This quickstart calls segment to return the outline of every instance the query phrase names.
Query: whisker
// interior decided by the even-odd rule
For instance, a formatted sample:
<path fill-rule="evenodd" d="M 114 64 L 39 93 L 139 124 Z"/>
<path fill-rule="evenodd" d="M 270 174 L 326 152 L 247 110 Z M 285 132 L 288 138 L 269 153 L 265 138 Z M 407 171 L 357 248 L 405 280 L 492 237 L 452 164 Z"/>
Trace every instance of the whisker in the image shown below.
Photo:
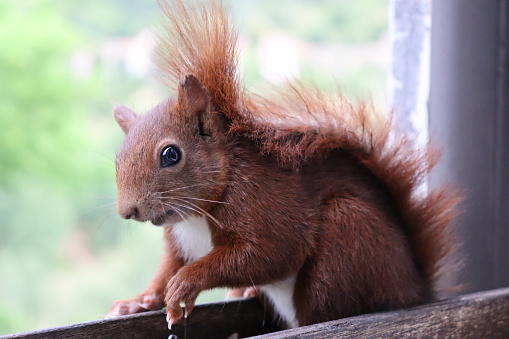
<path fill-rule="evenodd" d="M 182 210 L 178 208 L 173 208 L 176 213 L 179 214 L 180 217 L 185 221 L 187 218 L 186 217 L 189 217 L 189 214 Z M 185 218 L 182 214 L 183 214 L 186 216 Z"/>
<path fill-rule="evenodd" d="M 96 237 L 99 231 L 108 219 L 110 219 L 116 212 L 117 211 L 113 211 L 111 212 L 103 218 L 103 219 L 98 225 L 95 229 L 93 235 L 94 233 L 94 237 Z M 116 227 L 116 224 L 115 225 Z"/>
<path fill-rule="evenodd" d="M 127 243 L 128 243 L 130 247 L 132 247 L 134 243 L 133 238 L 133 226 L 132 219 L 129 219 L 127 223 L 126 233 Z"/>
<path fill-rule="evenodd" d="M 174 198 L 178 198 L 187 199 L 196 200 L 208 202 L 224 204 L 231 204 L 227 202 L 225 202 L 212 200 L 197 198 L 191 197 L 177 196 Z M 170 199 L 174 197 L 172 197 L 161 197 L 161 199 Z"/>
<path fill-rule="evenodd" d="M 200 209 L 200 210 L 196 208 L 183 204 L 173 202 L 170 204 L 176 205 L 189 210 L 196 212 L 198 215 L 211 218 L 212 219 L 213 217 L 205 211 Z M 172 206 L 168 205 L 166 206 L 170 206 L 170 207 Z M 216 223 L 217 225 L 217 222 Z"/>
<path fill-rule="evenodd" d="M 103 208 L 113 205 L 114 205 L 118 202 L 116 201 L 113 202 L 96 207 L 88 210 L 84 212 L 83 211 L 83 215 L 85 215 L 92 212 L 97 210 Z"/>
<path fill-rule="evenodd" d="M 213 221 L 215 222 L 218 227 L 223 228 L 223 225 L 214 217 L 211 214 L 200 207 L 190 202 L 183 199 L 178 198 L 174 198 L 175 200 L 180 201 L 184 203 L 189 204 L 195 208 L 201 211 L 203 215 L 207 216 L 209 218 Z"/>
<path fill-rule="evenodd" d="M 112 202 L 111 202 L 107 204 L 102 205 L 102 206 L 97 207 L 95 208 L 100 208 L 116 204 L 118 202 L 116 201 Z"/>
<path fill-rule="evenodd" d="M 174 202 L 170 203 L 165 202 L 164 205 L 168 207 L 174 208 L 174 206 L 178 206 L 183 208 L 191 210 L 201 215 L 203 215 L 204 214 L 200 211 L 194 208 L 183 204 L 177 203 Z M 187 214 L 188 216 L 190 215 L 188 214 Z"/>
<path fill-rule="evenodd" d="M 175 206 L 177 206 L 186 208 L 188 207 L 174 202 L 163 202 L 164 205 L 169 206 L 176 210 L 177 212 L 177 210 L 182 213 L 186 215 L 187 216 L 189 216 L 189 213 L 184 210 L 186 209 L 179 208 Z"/>
<path fill-rule="evenodd" d="M 184 212 L 178 208 L 177 208 L 172 204 L 166 204 L 162 202 L 159 202 L 163 208 L 163 210 L 165 206 L 168 207 L 169 207 L 173 210 L 184 220 L 187 219 L 180 213 L 186 214 L 188 217 L 188 214 Z"/>
<path fill-rule="evenodd" d="M 194 184 L 196 185 L 192 185 L 181 187 L 176 188 L 171 190 L 159 192 L 161 194 L 168 193 L 184 189 L 208 185 L 209 184 Z"/>
<path fill-rule="evenodd" d="M 100 152 L 99 152 L 92 150 L 86 150 L 87 152 L 97 154 L 95 155 L 99 155 L 103 157 L 110 162 L 105 162 L 105 164 L 114 168 L 115 168 L 115 159 L 112 158 Z"/>

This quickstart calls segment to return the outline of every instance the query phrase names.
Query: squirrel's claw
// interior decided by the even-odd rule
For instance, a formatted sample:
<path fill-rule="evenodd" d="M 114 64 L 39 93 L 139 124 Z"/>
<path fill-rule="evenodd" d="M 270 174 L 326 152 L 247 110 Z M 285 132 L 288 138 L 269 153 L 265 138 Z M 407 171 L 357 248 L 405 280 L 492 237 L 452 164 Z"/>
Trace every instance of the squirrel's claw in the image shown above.
<path fill-rule="evenodd" d="M 193 276 L 186 273 L 185 267 L 181 271 L 170 280 L 167 286 L 167 292 L 165 300 L 167 307 L 167 318 L 169 325 L 183 317 L 187 318 L 188 315 L 194 307 L 196 299 L 202 289 L 199 283 L 194 281 Z M 184 310 L 180 305 L 182 301 L 185 306 Z"/>
<path fill-rule="evenodd" d="M 173 324 L 177 321 L 182 318 L 184 312 L 180 306 L 176 307 L 167 306 L 167 311 L 166 320 L 168 324 L 168 329 L 171 329 Z"/>

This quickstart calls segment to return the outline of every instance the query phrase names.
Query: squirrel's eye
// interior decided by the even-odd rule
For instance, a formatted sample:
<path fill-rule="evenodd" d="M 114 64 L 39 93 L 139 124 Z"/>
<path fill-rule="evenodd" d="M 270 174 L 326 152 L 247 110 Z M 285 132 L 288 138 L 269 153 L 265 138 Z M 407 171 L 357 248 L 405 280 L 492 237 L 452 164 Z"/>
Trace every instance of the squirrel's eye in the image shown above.
<path fill-rule="evenodd" d="M 181 153 L 179 148 L 177 146 L 171 145 L 167 145 L 169 146 L 164 147 L 161 153 L 160 158 L 160 165 L 162 168 L 174 165 L 178 163 L 181 157 Z"/>

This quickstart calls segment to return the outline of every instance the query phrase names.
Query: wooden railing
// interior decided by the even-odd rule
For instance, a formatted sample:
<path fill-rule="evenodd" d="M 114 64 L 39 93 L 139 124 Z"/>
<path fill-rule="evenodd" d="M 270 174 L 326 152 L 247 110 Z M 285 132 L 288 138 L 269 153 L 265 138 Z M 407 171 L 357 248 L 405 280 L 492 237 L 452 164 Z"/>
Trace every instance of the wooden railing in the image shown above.
<path fill-rule="evenodd" d="M 509 338 L 509 288 L 466 295 L 428 305 L 403 310 L 358 316 L 289 330 L 280 331 L 276 322 L 269 318 L 259 301 L 254 299 L 199 305 L 193 311 L 188 318 L 174 325 L 171 331 L 167 329 L 164 311 L 150 312 L 106 320 L 101 320 L 67 326 L 10 335 L 0 337 L 4 339 L 18 338 L 29 339 L 54 338 L 106 338 L 110 339 L 143 338 L 166 339 L 172 334 L 179 339 L 210 338 L 239 338 L 255 336 L 255 338 L 473 338 Z"/>

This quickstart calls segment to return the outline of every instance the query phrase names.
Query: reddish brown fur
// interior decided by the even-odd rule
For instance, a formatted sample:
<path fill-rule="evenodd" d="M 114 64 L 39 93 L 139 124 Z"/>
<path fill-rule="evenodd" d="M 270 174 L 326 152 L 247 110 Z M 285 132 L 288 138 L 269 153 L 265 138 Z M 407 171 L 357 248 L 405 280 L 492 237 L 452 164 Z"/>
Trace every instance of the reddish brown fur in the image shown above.
<path fill-rule="evenodd" d="M 188 7 L 178 0 L 171 3 L 161 2 L 166 17 L 164 36 L 160 37 L 159 59 L 167 84 L 173 86 L 183 79 L 176 99 L 163 103 L 143 117 L 133 116 L 119 108 L 115 116 L 128 136 L 117 157 L 117 179 L 119 190 L 119 211 L 122 216 L 143 220 L 157 221 L 164 211 L 163 199 L 179 199 L 171 190 L 176 188 L 193 199 L 192 212 L 206 215 L 210 222 L 213 250 L 195 262 L 186 262 L 169 229 L 164 230 L 168 248 L 159 271 L 147 291 L 133 299 L 115 303 L 110 313 L 116 315 L 160 307 L 165 301 L 172 321 L 183 315 L 178 303 L 183 300 L 190 311 L 200 290 L 221 286 L 240 287 L 269 284 L 297 273 L 294 301 L 299 326 L 367 312 L 412 306 L 433 300 L 437 294 L 437 285 L 444 261 L 456 246 L 449 225 L 455 215 L 459 198 L 452 192 L 443 190 L 426 195 L 418 193 L 418 189 L 438 158 L 429 146 L 418 150 L 413 139 L 398 132 L 391 121 L 366 104 L 355 109 L 340 95 L 328 97 L 317 89 L 296 84 L 275 92 L 274 99 L 254 96 L 242 89 L 237 72 L 236 33 L 218 1 L 196 8 Z M 161 149 L 160 140 L 169 137 L 185 151 L 184 160 L 173 169 L 158 169 L 157 157 Z M 148 295 L 153 304 L 143 302 Z"/>

